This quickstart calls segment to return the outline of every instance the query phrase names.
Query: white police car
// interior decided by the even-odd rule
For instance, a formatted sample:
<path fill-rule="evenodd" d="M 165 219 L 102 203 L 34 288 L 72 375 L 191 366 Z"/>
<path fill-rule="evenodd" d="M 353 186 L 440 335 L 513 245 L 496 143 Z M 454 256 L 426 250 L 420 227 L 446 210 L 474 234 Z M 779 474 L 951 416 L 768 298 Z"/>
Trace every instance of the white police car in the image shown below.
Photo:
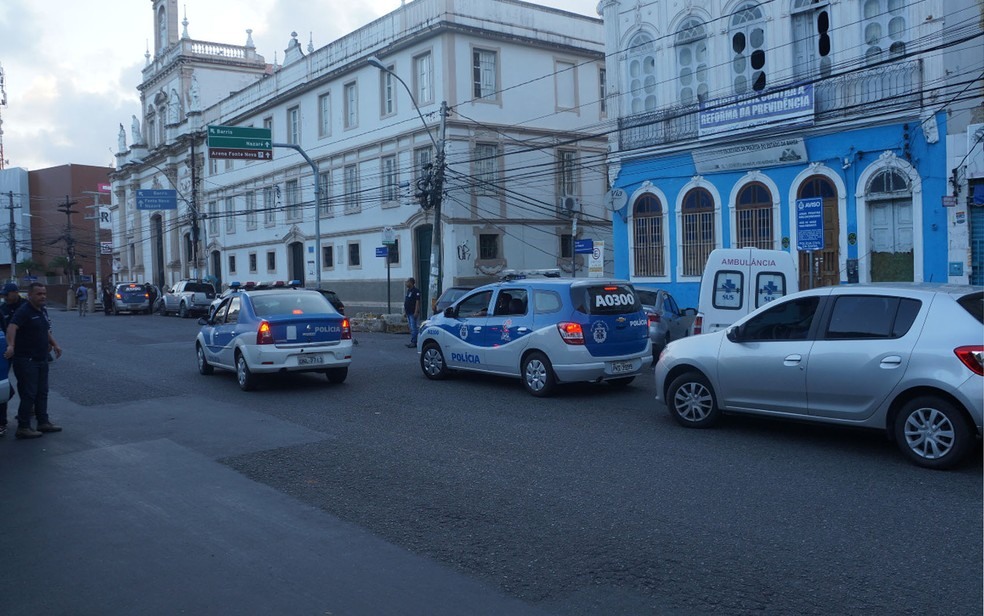
<path fill-rule="evenodd" d="M 421 325 L 418 337 L 418 352 L 422 371 L 429 379 L 440 380 L 457 370 L 520 376 L 525 387 L 534 396 L 548 396 L 559 382 L 606 381 L 616 386 L 625 386 L 652 363 L 652 354 L 647 318 L 632 285 L 624 281 L 592 279 L 536 279 L 528 278 L 490 284 L 470 291 L 442 313 L 434 316 Z"/>

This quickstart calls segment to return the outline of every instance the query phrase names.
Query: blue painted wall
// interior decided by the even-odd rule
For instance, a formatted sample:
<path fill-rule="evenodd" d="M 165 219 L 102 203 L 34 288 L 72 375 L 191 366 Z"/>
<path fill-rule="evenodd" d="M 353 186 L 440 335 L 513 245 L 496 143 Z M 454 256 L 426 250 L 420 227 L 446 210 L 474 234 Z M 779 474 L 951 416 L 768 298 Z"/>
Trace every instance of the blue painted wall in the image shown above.
<path fill-rule="evenodd" d="M 887 150 L 914 166 L 922 181 L 923 233 L 913 241 L 923 246 L 923 277 L 925 281 L 945 282 L 947 278 L 947 234 L 946 213 L 941 204 L 941 196 L 948 193 L 945 143 L 946 127 L 945 112 L 936 114 L 938 140 L 933 144 L 927 143 L 920 121 L 911 121 L 814 136 L 803 136 L 810 162 L 822 162 L 839 174 L 847 188 L 846 203 L 847 217 L 839 222 L 850 233 L 868 233 L 858 229 L 856 193 L 864 188 L 857 185 L 859 176 Z M 697 173 L 691 155 L 687 153 L 623 162 L 614 186 L 623 189 L 631 196 L 647 180 L 666 194 L 665 221 L 670 243 L 669 284 L 640 286 L 662 286 L 671 292 L 682 307 L 697 306 L 699 283 L 677 281 L 677 238 L 676 201 L 681 190 Z M 809 165 L 802 164 L 759 169 L 779 187 L 781 237 L 790 237 L 790 226 L 788 196 L 792 181 Z M 620 216 L 615 216 L 613 224 L 615 276 L 627 279 L 630 273 L 629 258 L 630 227 Z M 722 200 L 728 200 L 735 185 L 749 170 L 702 175 L 704 179 L 714 185 Z M 717 244 L 728 248 L 722 241 L 730 241 L 730 203 L 722 203 L 721 208 L 721 235 Z M 858 245 L 840 246 L 850 260 L 858 257 Z M 620 212 L 628 218 L 632 205 L 632 201 Z M 842 165 L 845 158 L 850 158 L 851 165 L 845 170 Z M 748 141 L 759 140 L 753 135 L 749 135 Z M 907 123 L 909 139 L 905 138 Z"/>

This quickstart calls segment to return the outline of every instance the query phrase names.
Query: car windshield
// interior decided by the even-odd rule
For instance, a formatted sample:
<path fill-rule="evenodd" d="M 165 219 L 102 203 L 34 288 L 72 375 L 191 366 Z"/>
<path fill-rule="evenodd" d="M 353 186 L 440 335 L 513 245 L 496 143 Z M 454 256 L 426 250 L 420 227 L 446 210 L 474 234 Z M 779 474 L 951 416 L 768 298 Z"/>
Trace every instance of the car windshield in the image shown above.
<path fill-rule="evenodd" d="M 278 314 L 304 314 L 335 313 L 334 309 L 322 295 L 315 293 L 304 292 L 300 293 L 286 293 L 258 294 L 250 297 L 256 316 L 268 316 Z"/>
<path fill-rule="evenodd" d="M 624 284 L 612 284 L 610 285 L 597 285 L 572 289 L 572 298 L 579 311 L 589 314 L 606 315 L 624 314 L 641 311 L 638 297 L 632 287 Z"/>

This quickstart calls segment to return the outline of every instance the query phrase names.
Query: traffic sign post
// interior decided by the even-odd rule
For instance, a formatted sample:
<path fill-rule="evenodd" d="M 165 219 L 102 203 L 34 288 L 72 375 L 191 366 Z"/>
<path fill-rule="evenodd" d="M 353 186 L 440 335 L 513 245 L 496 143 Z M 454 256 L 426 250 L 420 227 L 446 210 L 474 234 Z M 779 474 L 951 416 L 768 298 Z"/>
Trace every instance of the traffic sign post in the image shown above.
<path fill-rule="evenodd" d="M 391 261 L 389 258 L 389 245 L 384 245 L 376 248 L 375 251 L 376 257 L 382 257 L 386 258 L 387 287 L 387 314 L 392 314 L 391 303 L 391 272 L 390 267 Z"/>
<path fill-rule="evenodd" d="M 263 128 L 224 126 L 208 126 L 207 133 L 207 144 L 209 152 L 209 158 L 220 159 L 272 160 L 272 129 Z"/>
<path fill-rule="evenodd" d="M 594 249 L 594 244 L 593 239 L 582 239 L 580 240 L 575 240 L 574 245 L 574 250 L 575 254 L 592 254 Z"/>

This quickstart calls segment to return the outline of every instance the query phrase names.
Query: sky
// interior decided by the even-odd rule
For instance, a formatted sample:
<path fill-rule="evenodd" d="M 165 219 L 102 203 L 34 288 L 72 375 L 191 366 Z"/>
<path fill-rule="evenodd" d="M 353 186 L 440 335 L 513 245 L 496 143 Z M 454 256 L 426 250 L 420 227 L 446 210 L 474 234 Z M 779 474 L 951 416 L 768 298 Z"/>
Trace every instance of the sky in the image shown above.
<path fill-rule="evenodd" d="M 0 106 L 4 168 L 42 169 L 67 164 L 114 166 L 119 124 L 129 127 L 131 115 L 139 112 L 138 86 L 146 60 L 144 54 L 153 40 L 152 0 L 103 0 L 97 3 L 77 0 L 0 0 L 0 66 L 3 70 L 7 106 Z M 317 49 L 401 6 L 398 0 L 179 0 L 180 18 L 187 16 L 189 36 L 195 40 L 241 45 L 246 43 L 246 29 L 250 29 L 258 52 L 268 62 L 281 61 L 292 31 L 296 31 L 305 53 L 310 37 Z M 596 17 L 597 0 L 535 0 L 531 3 Z"/>

